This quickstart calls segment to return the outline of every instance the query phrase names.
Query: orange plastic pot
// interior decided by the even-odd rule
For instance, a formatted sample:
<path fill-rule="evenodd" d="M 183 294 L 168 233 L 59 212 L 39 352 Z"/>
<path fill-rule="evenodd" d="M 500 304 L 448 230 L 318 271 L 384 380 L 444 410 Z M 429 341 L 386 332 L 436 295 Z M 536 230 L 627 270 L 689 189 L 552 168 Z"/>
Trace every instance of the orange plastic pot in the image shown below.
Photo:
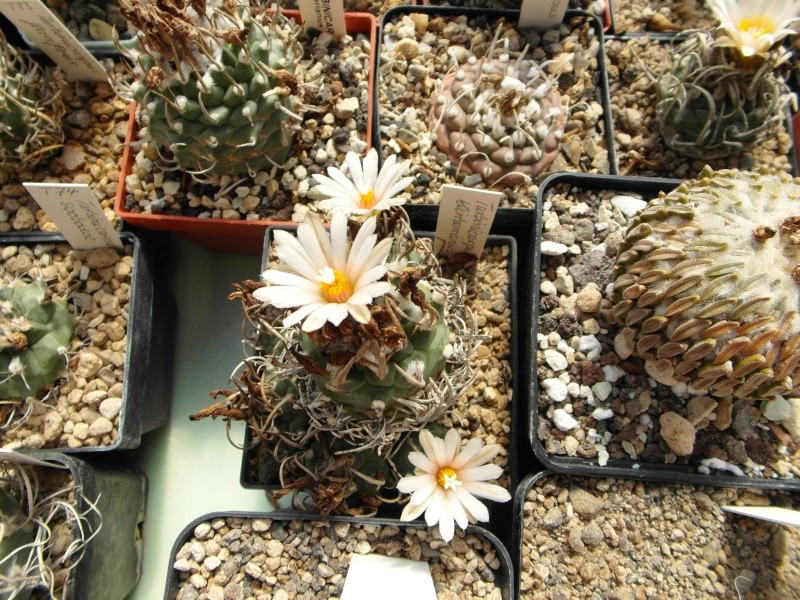
<path fill-rule="evenodd" d="M 286 225 L 287 221 L 207 218 L 129 212 L 126 208 L 126 177 L 131 173 L 135 156 L 133 144 L 136 140 L 137 129 L 136 112 L 137 104 L 132 102 L 130 108 L 126 142 L 120 164 L 120 177 L 114 204 L 115 213 L 126 223 L 142 229 L 162 231 L 172 233 L 213 252 L 261 255 L 265 230 L 272 225 Z M 376 18 L 369 13 L 345 13 L 348 34 L 369 34 L 370 44 L 366 144 L 370 148 L 372 138 L 374 69 L 376 46 Z M 298 10 L 284 10 L 284 14 L 298 22 L 302 21 Z"/>

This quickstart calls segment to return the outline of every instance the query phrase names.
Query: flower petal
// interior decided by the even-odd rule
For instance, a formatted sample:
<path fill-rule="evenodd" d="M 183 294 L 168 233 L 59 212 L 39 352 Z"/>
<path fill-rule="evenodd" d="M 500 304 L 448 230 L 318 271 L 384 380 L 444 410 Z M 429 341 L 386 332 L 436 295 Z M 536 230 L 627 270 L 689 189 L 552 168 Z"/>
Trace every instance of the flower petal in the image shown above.
<path fill-rule="evenodd" d="M 494 464 L 486 464 L 466 469 L 462 469 L 458 471 L 458 476 L 460 480 L 464 482 L 486 481 L 496 479 L 502 475 L 503 471 L 502 467 Z"/>
<path fill-rule="evenodd" d="M 348 313 L 358 322 L 364 324 L 369 323 L 371 318 L 371 314 L 369 308 L 362 304 L 357 304 L 349 302 L 346 304 Z"/>
<path fill-rule="evenodd" d="M 423 429 L 419 435 L 419 441 L 425 454 L 428 458 L 435 466 L 438 471 L 439 467 L 443 466 L 436 453 L 435 446 L 435 440 L 437 439 L 430 431 Z"/>
<path fill-rule="evenodd" d="M 321 303 L 314 304 L 309 304 L 304 306 L 293 312 L 285 318 L 284 318 L 282 323 L 284 327 L 290 327 L 302 321 L 310 314 L 325 304 Z"/>
<path fill-rule="evenodd" d="M 442 489 L 437 486 L 430 498 L 428 507 L 425 512 L 425 518 L 427 525 L 432 527 L 434 525 L 439 521 L 442 510 L 442 507 L 444 499 L 444 493 Z"/>
<path fill-rule="evenodd" d="M 360 194 L 366 194 L 369 190 L 368 183 L 365 181 L 364 174 L 361 163 L 355 152 L 350 151 L 346 153 L 345 161 L 349 169 L 350 177 L 359 193 Z"/>
<path fill-rule="evenodd" d="M 427 505 L 415 505 L 408 503 L 404 508 L 401 515 L 400 519 L 403 521 L 410 521 L 415 519 L 421 515 L 427 508 Z"/>
<path fill-rule="evenodd" d="M 458 470 L 464 467 L 469 467 L 480 463 L 472 463 L 472 458 L 478 454 L 484 447 L 481 439 L 477 437 L 470 439 L 458 455 L 453 460 L 450 465 L 454 470 Z"/>
<path fill-rule="evenodd" d="M 429 474 L 436 474 L 439 468 L 429 459 L 427 455 L 422 452 L 413 451 L 408 454 L 408 460 L 417 468 Z"/>
<path fill-rule="evenodd" d="M 363 175 L 366 188 L 375 192 L 375 187 L 378 176 L 378 155 L 375 148 L 371 148 L 367 153 L 363 161 Z"/>
<path fill-rule="evenodd" d="M 510 500 L 511 496 L 507 490 L 497 485 L 484 482 L 473 481 L 463 483 L 463 488 L 468 492 L 474 496 L 491 500 L 497 502 L 505 502 Z"/>
<path fill-rule="evenodd" d="M 455 492 L 459 500 L 463 507 L 472 518 L 473 522 L 478 521 L 484 522 L 489 521 L 489 512 L 486 506 L 461 486 L 457 486 Z"/>
<path fill-rule="evenodd" d="M 441 512 L 439 518 L 439 529 L 442 539 L 446 542 L 450 542 L 454 536 L 454 521 L 452 504 L 449 500 L 449 498 L 446 498 L 441 504 Z M 453 501 L 458 502 L 454 498 Z"/>
<path fill-rule="evenodd" d="M 305 318 L 302 325 L 302 330 L 306 332 L 316 331 L 322 327 L 329 319 L 329 315 L 333 304 L 327 303 L 318 307 Z"/>
<path fill-rule="evenodd" d="M 402 477 L 397 483 L 396 487 L 401 493 L 410 494 L 426 485 L 432 481 L 432 477 L 428 474 L 423 474 L 421 475 L 415 475 Z"/>
<path fill-rule="evenodd" d="M 340 211 L 336 211 L 332 216 L 330 230 L 330 235 L 332 250 L 332 262 L 331 266 L 339 271 L 346 272 L 347 258 L 347 244 L 348 240 L 347 227 L 347 218 L 346 214 Z"/>
<path fill-rule="evenodd" d="M 460 435 L 456 429 L 452 428 L 447 431 L 444 438 L 445 452 L 445 464 L 452 466 L 453 460 L 460 449 L 461 439 Z"/>
<path fill-rule="evenodd" d="M 273 285 L 277 285 L 284 286 L 301 288 L 307 291 L 320 291 L 319 283 L 296 274 L 276 269 L 270 269 L 261 274 L 262 280 Z"/>

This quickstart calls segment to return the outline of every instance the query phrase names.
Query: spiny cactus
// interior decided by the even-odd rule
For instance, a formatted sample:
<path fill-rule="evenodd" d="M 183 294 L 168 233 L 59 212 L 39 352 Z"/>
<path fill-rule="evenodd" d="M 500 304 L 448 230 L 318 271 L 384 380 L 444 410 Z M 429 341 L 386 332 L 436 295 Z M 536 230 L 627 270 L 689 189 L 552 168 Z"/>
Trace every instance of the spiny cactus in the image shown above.
<path fill-rule="evenodd" d="M 300 27 L 276 11 L 267 13 L 268 3 L 262 0 L 240 3 L 229 0 L 158 0 L 151 3 L 142 2 L 123 8 L 124 15 L 140 32 L 126 52 L 135 64 L 134 74 L 137 80 L 127 94 L 141 104 L 148 117 L 148 133 L 161 149 L 169 151 L 182 169 L 210 179 L 216 176 L 251 173 L 284 163 L 289 152 L 302 104 L 299 91 L 303 85 L 293 73 L 303 53 L 296 40 Z"/>
<path fill-rule="evenodd" d="M 656 112 L 658 126 L 665 142 L 669 147 L 686 156 L 705 159 L 722 158 L 751 148 L 761 142 L 786 116 L 785 111 L 792 97 L 786 82 L 774 73 L 787 57 L 766 61 L 758 67 L 742 66 L 731 60 L 731 50 L 716 45 L 708 33 L 701 32 L 692 36 L 678 47 L 673 58 L 673 67 L 659 78 L 656 84 L 657 99 Z"/>
<path fill-rule="evenodd" d="M 505 185 L 519 184 L 526 177 L 534 177 L 548 167 L 558 154 L 565 120 L 565 114 L 555 79 L 544 70 L 545 66 L 526 59 L 527 46 L 515 61 L 511 60 L 507 48 L 501 48 L 497 41 L 503 26 L 500 26 L 488 54 L 480 60 L 473 56 L 445 77 L 432 103 L 430 119 L 438 148 L 448 156 L 453 164 L 468 174 L 478 174 L 489 184 L 501 182 Z"/>
<path fill-rule="evenodd" d="M 42 68 L 32 59 L 8 43 L 0 32 L 0 168 L 17 169 L 34 165 L 60 148 L 63 140 L 61 121 L 66 109 L 60 94 L 63 81 L 54 70 Z"/>
<path fill-rule="evenodd" d="M 31 596 L 31 588 L 27 586 L 21 590 L 16 583 L 25 574 L 27 557 L 23 549 L 34 542 L 34 532 L 28 517 L 24 513 L 17 500 L 9 491 L 0 486 L 0 515 L 5 529 L 0 536 L 0 557 L 4 558 L 0 566 L 0 598 L 14 598 L 18 600 L 25 600 Z M 9 582 L 9 589 L 6 589 L 4 582 Z M 13 596 L 9 595 L 12 591 L 16 592 Z M 12 584 L 16 589 L 11 590 Z"/>
<path fill-rule="evenodd" d="M 621 246 L 614 273 L 613 294 L 613 315 L 622 328 L 615 338 L 615 348 L 623 359 L 631 355 L 644 359 L 646 372 L 662 384 L 686 383 L 693 390 L 719 396 L 755 399 L 800 392 L 800 180 L 762 170 L 748 173 L 735 170 L 712 171 L 707 167 L 696 180 L 685 182 L 674 191 L 654 201 L 634 219 Z"/>
<path fill-rule="evenodd" d="M 0 383 L 0 398 L 24 398 L 35 395 L 39 390 L 56 379 L 66 365 L 66 354 L 75 330 L 75 322 L 64 301 L 56 298 L 49 298 L 46 285 L 41 280 L 24 285 L 0 287 L 0 370 L 3 374 Z"/>

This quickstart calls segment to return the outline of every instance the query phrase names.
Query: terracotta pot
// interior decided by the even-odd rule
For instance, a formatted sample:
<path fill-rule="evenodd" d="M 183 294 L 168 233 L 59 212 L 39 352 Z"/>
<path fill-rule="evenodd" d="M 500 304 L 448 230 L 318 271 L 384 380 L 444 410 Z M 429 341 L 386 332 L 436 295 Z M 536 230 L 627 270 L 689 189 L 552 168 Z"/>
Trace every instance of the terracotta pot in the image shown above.
<path fill-rule="evenodd" d="M 125 207 L 126 191 L 125 179 L 131 172 L 135 157 L 135 151 L 131 144 L 136 141 L 137 126 L 136 117 L 136 103 L 131 103 L 125 149 L 121 160 L 119 184 L 114 205 L 115 212 L 128 224 L 145 229 L 164 231 L 177 234 L 190 241 L 214 252 L 227 252 L 241 254 L 260 254 L 262 249 L 264 233 L 267 227 L 276 224 L 286 225 L 287 221 L 263 220 L 248 220 L 213 218 L 206 218 L 129 212 Z M 347 32 L 356 33 L 368 33 L 370 38 L 370 65 L 374 65 L 376 44 L 376 20 L 372 15 L 365 13 L 346 13 Z M 368 149 L 371 144 L 372 129 L 374 70 L 370 67 L 369 74 L 366 141 Z M 299 11 L 285 10 L 283 14 L 300 22 Z"/>

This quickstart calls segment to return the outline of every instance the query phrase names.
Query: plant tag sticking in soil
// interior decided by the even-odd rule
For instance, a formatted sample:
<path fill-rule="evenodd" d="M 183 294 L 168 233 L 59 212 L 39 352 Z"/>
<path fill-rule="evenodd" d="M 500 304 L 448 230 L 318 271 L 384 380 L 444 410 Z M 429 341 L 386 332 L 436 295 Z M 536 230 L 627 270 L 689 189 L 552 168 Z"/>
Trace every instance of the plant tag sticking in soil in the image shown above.
<path fill-rule="evenodd" d="M 40 49 L 62 69 L 70 79 L 84 81 L 107 81 L 108 75 L 103 67 L 55 15 L 39 0 L 0 0 L 0 11 Z"/>
<path fill-rule="evenodd" d="M 343 0 L 300 0 L 298 2 L 304 28 L 309 29 L 313 28 L 322 32 L 327 32 L 337 36 L 341 36 L 346 34 L 346 28 L 344 6 Z"/>
<path fill-rule="evenodd" d="M 734 513 L 784 525 L 796 527 L 800 527 L 800 511 L 793 510 L 780 507 L 768 506 L 755 506 L 751 507 L 745 506 L 722 506 L 723 510 Z"/>
<path fill-rule="evenodd" d="M 450 255 L 462 253 L 479 257 L 482 252 L 499 204 L 502 197 L 502 193 L 450 185 L 443 185 L 434 243 L 434 253 L 444 255 Z"/>
<path fill-rule="evenodd" d="M 522 0 L 520 11 L 519 24 L 519 28 L 532 27 L 538 30 L 547 30 L 559 25 L 563 22 L 564 17 L 568 4 L 568 0 Z"/>
<path fill-rule="evenodd" d="M 349 566 L 340 600 L 373 600 L 377 598 L 384 600 L 406 600 L 410 598 L 417 600 L 436 600 L 436 592 L 428 563 L 401 558 L 390 557 L 374 554 L 361 555 L 353 554 Z"/>
<path fill-rule="evenodd" d="M 65 184 L 24 182 L 24 186 L 39 205 L 48 215 L 71 246 L 77 250 L 86 250 L 105 247 L 122 248 L 119 236 L 105 215 L 98 201 L 87 184 Z"/>

